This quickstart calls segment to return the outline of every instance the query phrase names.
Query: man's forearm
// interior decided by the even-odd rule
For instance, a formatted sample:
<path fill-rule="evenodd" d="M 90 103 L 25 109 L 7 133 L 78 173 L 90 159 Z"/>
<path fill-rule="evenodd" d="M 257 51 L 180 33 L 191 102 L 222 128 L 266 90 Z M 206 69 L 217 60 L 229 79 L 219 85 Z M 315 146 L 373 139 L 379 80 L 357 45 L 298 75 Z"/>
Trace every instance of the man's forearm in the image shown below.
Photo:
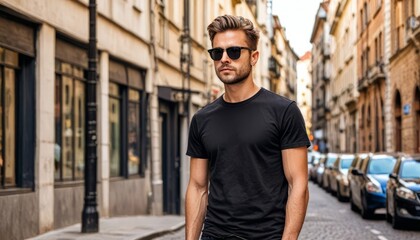
<path fill-rule="evenodd" d="M 198 189 L 194 187 L 189 186 L 187 191 L 186 198 L 186 240 L 195 240 L 199 239 L 206 211 L 208 196 L 207 189 Z"/>
<path fill-rule="evenodd" d="M 296 240 L 301 230 L 305 218 L 307 206 L 309 198 L 309 195 L 307 183 L 297 187 L 291 187 L 286 207 L 286 217 L 285 228 L 283 234 L 283 240 Z"/>

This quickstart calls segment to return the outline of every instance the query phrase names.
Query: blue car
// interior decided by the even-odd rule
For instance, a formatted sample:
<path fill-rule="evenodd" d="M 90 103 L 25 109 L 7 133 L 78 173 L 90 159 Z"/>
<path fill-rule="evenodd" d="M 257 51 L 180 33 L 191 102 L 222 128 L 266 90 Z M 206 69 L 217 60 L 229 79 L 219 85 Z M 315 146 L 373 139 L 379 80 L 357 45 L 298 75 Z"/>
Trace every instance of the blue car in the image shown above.
<path fill-rule="evenodd" d="M 398 159 L 393 171 L 390 175 L 390 179 L 387 185 L 387 200 L 386 198 L 387 221 L 392 223 L 392 227 L 396 229 L 403 227 L 404 222 L 411 222 L 420 221 L 420 155 L 403 156 Z M 420 224 L 415 225 L 420 229 Z"/>
<path fill-rule="evenodd" d="M 363 218 L 369 218 L 379 211 L 385 212 L 386 194 L 386 185 L 388 181 L 390 172 L 391 173 L 400 154 L 386 153 L 368 153 L 358 167 L 351 170 L 352 178 L 351 176 L 350 191 L 350 203 L 352 208 L 359 208 Z"/>

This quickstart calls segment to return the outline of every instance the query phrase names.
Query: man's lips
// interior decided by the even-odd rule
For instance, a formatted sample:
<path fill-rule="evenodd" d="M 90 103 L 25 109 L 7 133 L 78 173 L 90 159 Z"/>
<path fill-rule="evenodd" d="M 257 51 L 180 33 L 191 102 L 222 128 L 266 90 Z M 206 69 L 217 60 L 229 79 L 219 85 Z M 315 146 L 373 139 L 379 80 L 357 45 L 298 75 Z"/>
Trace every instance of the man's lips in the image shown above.
<path fill-rule="evenodd" d="M 231 68 L 220 68 L 219 70 L 220 72 L 227 71 L 233 71 L 233 69 Z"/>

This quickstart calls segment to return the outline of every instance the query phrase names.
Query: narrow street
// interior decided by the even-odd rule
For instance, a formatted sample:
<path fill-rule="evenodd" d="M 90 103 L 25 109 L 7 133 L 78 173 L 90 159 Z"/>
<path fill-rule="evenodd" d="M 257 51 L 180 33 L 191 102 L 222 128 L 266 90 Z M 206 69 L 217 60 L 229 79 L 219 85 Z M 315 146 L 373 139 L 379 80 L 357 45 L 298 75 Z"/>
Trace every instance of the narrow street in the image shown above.
<path fill-rule="evenodd" d="M 336 240 L 338 239 L 353 240 L 416 240 L 420 239 L 420 230 L 394 230 L 385 220 L 385 215 L 376 215 L 374 219 L 366 220 L 362 219 L 360 215 L 350 210 L 350 206 L 348 202 L 341 203 L 333 196 L 323 190 L 315 184 L 309 182 L 310 194 L 310 201 L 304 225 L 301 233 L 299 239 L 305 240 L 309 239 L 314 240 Z M 180 231 L 157 238 L 154 240 L 179 240 L 184 239 L 185 229 L 180 230 Z"/>

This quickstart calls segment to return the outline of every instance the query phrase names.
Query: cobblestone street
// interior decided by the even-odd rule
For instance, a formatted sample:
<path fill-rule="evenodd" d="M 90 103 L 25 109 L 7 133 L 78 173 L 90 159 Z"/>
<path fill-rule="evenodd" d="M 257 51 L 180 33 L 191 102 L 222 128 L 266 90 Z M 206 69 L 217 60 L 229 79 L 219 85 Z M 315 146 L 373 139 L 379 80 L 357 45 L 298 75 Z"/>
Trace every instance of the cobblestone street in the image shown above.
<path fill-rule="evenodd" d="M 310 201 L 304 225 L 301 233 L 299 239 L 305 240 L 309 239 L 314 240 L 336 240 L 338 239 L 353 240 L 416 240 L 420 239 L 420 230 L 396 230 L 392 229 L 391 225 L 386 222 L 384 215 L 377 215 L 374 219 L 366 220 L 362 219 L 359 214 L 351 211 L 350 206 L 348 202 L 341 203 L 334 197 L 311 182 L 309 183 L 310 193 Z M 157 238 L 154 240 L 179 240 L 184 239 L 185 229 L 180 230 L 180 231 Z"/>

